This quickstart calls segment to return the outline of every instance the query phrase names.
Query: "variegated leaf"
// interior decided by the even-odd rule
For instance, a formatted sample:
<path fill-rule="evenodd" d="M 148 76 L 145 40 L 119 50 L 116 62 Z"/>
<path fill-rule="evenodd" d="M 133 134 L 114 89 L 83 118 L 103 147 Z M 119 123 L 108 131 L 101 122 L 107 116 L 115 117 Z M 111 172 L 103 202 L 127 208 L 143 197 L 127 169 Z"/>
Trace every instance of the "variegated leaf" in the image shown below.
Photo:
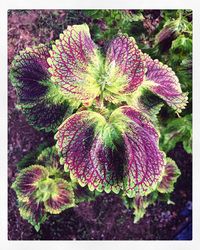
<path fill-rule="evenodd" d="M 41 224 L 44 223 L 47 218 L 47 215 L 45 211 L 44 206 L 43 204 L 39 202 L 34 199 L 30 199 L 28 202 L 24 202 L 20 201 L 18 205 L 20 214 L 22 218 L 26 220 L 31 224 L 33 225 L 36 231 L 39 231 L 40 227 Z"/>
<path fill-rule="evenodd" d="M 175 162 L 175 161 L 171 160 L 173 159 L 167 158 L 167 162 L 164 168 L 164 173 L 162 179 L 157 188 L 158 191 L 162 193 L 168 193 L 173 192 L 174 188 L 174 185 L 176 182 L 181 173 Z"/>
<path fill-rule="evenodd" d="M 49 46 L 43 45 L 41 44 L 32 48 L 27 48 L 23 51 L 21 51 L 19 55 L 15 57 L 11 67 L 10 76 L 11 81 L 16 90 L 18 98 L 18 106 L 22 111 L 30 125 L 31 125 L 38 129 L 43 129 L 47 131 L 54 130 L 62 121 L 63 117 L 69 113 L 71 114 L 73 110 L 69 108 L 69 102 L 63 96 L 60 91 L 58 87 L 51 83 L 50 77 L 50 73 L 48 71 L 49 66 L 46 59 L 50 56 L 49 51 Z"/>
<path fill-rule="evenodd" d="M 142 83 L 144 76 L 144 66 L 143 57 L 141 52 L 138 48 L 133 37 L 129 37 L 126 35 L 119 35 L 110 42 L 107 52 L 106 57 L 106 61 L 105 68 L 106 66 L 106 71 L 109 76 L 106 87 L 107 91 L 116 94 L 127 94 L 132 92 L 136 90 L 138 86 Z"/>
<path fill-rule="evenodd" d="M 18 98 L 20 104 L 31 104 L 43 99 L 48 91 L 48 82 L 50 78 L 50 75 L 48 71 L 48 66 L 47 59 L 50 55 L 49 54 L 49 47 L 45 45 L 40 44 L 39 46 L 31 48 L 26 48 L 25 50 L 21 51 L 19 55 L 17 55 L 12 63 L 11 69 L 10 76 L 13 86 L 15 86 L 17 92 Z"/>
<path fill-rule="evenodd" d="M 64 210 L 71 207 L 75 206 L 74 199 L 74 193 L 72 188 L 68 182 L 62 179 L 56 179 L 55 181 L 56 187 L 54 191 L 50 196 L 49 199 L 44 202 L 45 207 L 46 211 L 47 211 L 52 214 L 58 214 Z"/>
<path fill-rule="evenodd" d="M 156 59 L 154 60 L 149 57 L 151 56 L 145 55 L 146 71 L 146 78 L 144 84 L 143 82 L 143 86 L 147 87 L 147 88 L 167 102 L 167 104 L 177 111 L 177 112 L 181 112 L 182 109 L 184 109 L 187 103 L 187 93 L 182 93 L 181 87 L 178 79 L 173 70 L 166 65 L 163 64 Z"/>
<path fill-rule="evenodd" d="M 49 71 L 52 77 L 51 78 L 54 83 L 55 84 L 60 86 L 63 93 L 71 98 L 77 99 L 86 102 L 93 100 L 99 93 L 100 89 L 98 84 L 91 74 L 96 74 L 95 69 L 100 62 L 100 58 L 96 46 L 92 40 L 90 36 L 89 29 L 85 23 L 81 25 L 76 25 L 70 26 L 60 35 L 60 39 L 56 41 L 55 45 L 52 46 L 52 50 L 50 52 L 51 57 L 47 60 L 50 66 Z"/>
<path fill-rule="evenodd" d="M 48 176 L 48 172 L 43 166 L 37 165 L 33 165 L 26 168 L 24 169 L 20 172 L 12 186 L 12 188 L 14 188 L 16 192 L 18 197 L 20 197 L 20 199 L 25 201 L 29 200 L 30 195 L 31 195 L 36 191 L 38 187 L 38 183 L 42 180 L 45 180 Z"/>
<path fill-rule="evenodd" d="M 83 186 L 87 184 L 91 190 L 97 189 L 99 191 L 105 190 L 107 192 L 113 191 L 117 193 L 122 189 L 129 197 L 133 197 L 138 193 L 141 195 L 145 195 L 155 189 L 157 183 L 161 177 L 161 173 L 163 168 L 163 155 L 158 148 L 158 134 L 152 124 L 147 118 L 137 111 L 130 107 L 125 106 L 116 110 L 106 119 L 101 115 L 97 113 L 89 111 L 82 111 L 70 117 L 59 127 L 58 132 L 55 137 L 58 141 L 57 144 L 62 153 L 65 163 L 74 177 L 78 179 L 79 183 Z"/>

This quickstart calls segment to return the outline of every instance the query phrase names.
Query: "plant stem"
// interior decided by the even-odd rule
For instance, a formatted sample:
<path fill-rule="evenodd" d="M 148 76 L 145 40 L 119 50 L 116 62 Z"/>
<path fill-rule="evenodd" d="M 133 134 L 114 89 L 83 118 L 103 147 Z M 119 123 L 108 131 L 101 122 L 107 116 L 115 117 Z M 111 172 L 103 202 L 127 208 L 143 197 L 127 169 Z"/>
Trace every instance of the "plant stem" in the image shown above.
<path fill-rule="evenodd" d="M 102 109 L 104 106 L 104 99 L 103 94 L 105 86 L 105 83 L 103 83 L 101 88 L 100 101 L 100 108 Z"/>

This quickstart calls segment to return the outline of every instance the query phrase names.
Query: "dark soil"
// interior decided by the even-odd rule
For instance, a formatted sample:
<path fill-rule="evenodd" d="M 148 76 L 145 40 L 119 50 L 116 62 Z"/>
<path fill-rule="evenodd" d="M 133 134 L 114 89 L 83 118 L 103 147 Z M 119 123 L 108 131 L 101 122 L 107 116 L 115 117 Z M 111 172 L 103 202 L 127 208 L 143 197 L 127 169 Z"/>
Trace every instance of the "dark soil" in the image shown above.
<path fill-rule="evenodd" d="M 52 216 L 41 226 L 41 230 L 37 233 L 32 226 L 20 217 L 17 206 L 15 192 L 9 188 L 16 177 L 17 169 L 16 164 L 20 160 L 29 152 L 36 149 L 38 145 L 45 141 L 52 141 L 54 136 L 50 133 L 39 132 L 29 126 L 20 111 L 15 108 L 16 100 L 16 95 L 14 90 L 10 83 L 8 85 L 8 112 L 9 126 L 8 163 L 8 183 L 9 187 L 8 208 L 8 239 L 11 240 L 161 240 L 182 239 L 179 233 L 189 228 L 189 233 L 186 234 L 185 239 L 191 239 L 191 235 L 192 173 L 192 156 L 187 154 L 183 149 L 182 145 L 178 144 L 174 150 L 169 153 L 170 157 L 175 160 L 180 169 L 182 174 L 178 180 L 171 198 L 175 205 L 167 205 L 166 203 L 158 202 L 153 206 L 148 207 L 145 217 L 137 224 L 133 224 L 133 216 L 131 211 L 125 208 L 121 200 L 114 194 L 108 194 L 98 197 L 96 201 L 82 204 L 75 208 L 66 210 L 62 214 Z M 79 22 L 82 23 L 85 18 L 79 10 L 76 15 L 71 11 L 66 11 L 40 10 L 38 11 L 9 11 L 8 16 L 8 55 L 9 59 L 8 64 L 9 68 L 15 54 L 16 55 L 23 48 L 41 43 L 47 42 L 58 37 L 59 33 L 66 28 L 68 24 L 77 23 L 77 15 L 79 15 Z"/>

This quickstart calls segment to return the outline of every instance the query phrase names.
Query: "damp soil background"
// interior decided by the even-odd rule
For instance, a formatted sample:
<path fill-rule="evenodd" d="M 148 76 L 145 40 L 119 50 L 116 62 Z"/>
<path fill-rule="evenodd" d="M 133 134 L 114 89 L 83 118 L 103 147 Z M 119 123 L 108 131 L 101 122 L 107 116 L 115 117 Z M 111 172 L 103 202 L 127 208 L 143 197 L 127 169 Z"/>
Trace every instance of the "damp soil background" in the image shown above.
<path fill-rule="evenodd" d="M 143 219 L 137 224 L 133 224 L 133 218 L 132 211 L 126 209 L 121 200 L 114 194 L 106 194 L 99 197 L 94 202 L 82 203 L 78 207 L 69 209 L 58 215 L 53 215 L 41 226 L 41 230 L 37 233 L 31 225 L 20 217 L 17 206 L 16 196 L 14 191 L 10 187 L 15 179 L 17 172 L 16 164 L 28 153 L 35 149 L 42 143 L 46 141 L 53 142 L 53 134 L 36 131 L 36 130 L 29 126 L 21 112 L 15 108 L 17 100 L 15 91 L 10 82 L 8 82 L 8 146 L 8 240 L 164 240 L 191 239 L 192 217 L 192 156 L 184 151 L 182 144 L 178 144 L 168 155 L 175 160 L 182 174 L 178 180 L 171 198 L 175 205 L 167 205 L 166 203 L 158 202 L 153 206 L 149 207 Z M 13 10 L 8 12 L 8 72 L 11 63 L 15 55 L 22 49 L 26 47 L 43 43 L 49 42 L 53 39 L 57 39 L 59 35 L 68 25 L 79 24 L 85 22 L 91 22 L 91 19 L 85 16 L 82 11 L 62 10 Z M 154 17 L 152 10 L 152 21 Z"/>

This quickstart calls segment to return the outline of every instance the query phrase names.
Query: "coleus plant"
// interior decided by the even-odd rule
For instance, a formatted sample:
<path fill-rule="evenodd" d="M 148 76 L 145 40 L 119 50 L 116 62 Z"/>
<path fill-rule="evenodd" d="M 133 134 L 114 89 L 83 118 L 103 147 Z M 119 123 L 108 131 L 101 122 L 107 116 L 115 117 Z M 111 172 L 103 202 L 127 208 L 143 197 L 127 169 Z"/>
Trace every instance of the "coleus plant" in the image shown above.
<path fill-rule="evenodd" d="M 36 160 L 36 164 L 25 168 L 21 170 L 15 181 L 12 186 L 15 190 L 17 195 L 18 201 L 19 209 L 21 216 L 34 226 L 37 231 L 40 229 L 40 224 L 44 222 L 48 217 L 48 213 L 53 214 L 58 214 L 64 210 L 71 207 L 75 206 L 75 199 L 74 194 L 73 187 L 72 183 L 68 182 L 63 174 L 61 167 L 57 158 L 58 155 L 55 147 L 44 149 L 39 155 Z"/>
<path fill-rule="evenodd" d="M 142 218 L 148 205 L 153 204 L 160 194 L 166 194 L 169 202 L 168 194 L 172 191 L 180 172 L 174 161 L 166 157 L 164 152 L 159 149 L 159 126 L 156 115 L 165 102 L 178 113 L 187 105 L 187 93 L 182 93 L 179 81 L 172 69 L 158 61 L 143 53 L 139 50 L 133 37 L 123 34 L 119 34 L 110 41 L 104 54 L 92 40 L 87 24 L 69 26 L 51 46 L 42 44 L 32 48 L 27 48 L 15 57 L 11 67 L 10 78 L 16 90 L 18 98 L 18 108 L 20 108 L 30 124 L 35 128 L 55 132 L 56 149 L 49 149 L 40 154 L 49 156 L 41 163 L 38 158 L 35 164 L 20 171 L 13 185 L 19 201 L 20 214 L 39 230 L 39 226 L 47 217 L 48 213 L 56 214 L 84 200 L 76 197 L 77 186 L 88 187 L 90 191 L 98 195 L 104 192 L 108 193 L 113 192 L 120 196 L 128 208 L 134 209 L 135 222 Z"/>

